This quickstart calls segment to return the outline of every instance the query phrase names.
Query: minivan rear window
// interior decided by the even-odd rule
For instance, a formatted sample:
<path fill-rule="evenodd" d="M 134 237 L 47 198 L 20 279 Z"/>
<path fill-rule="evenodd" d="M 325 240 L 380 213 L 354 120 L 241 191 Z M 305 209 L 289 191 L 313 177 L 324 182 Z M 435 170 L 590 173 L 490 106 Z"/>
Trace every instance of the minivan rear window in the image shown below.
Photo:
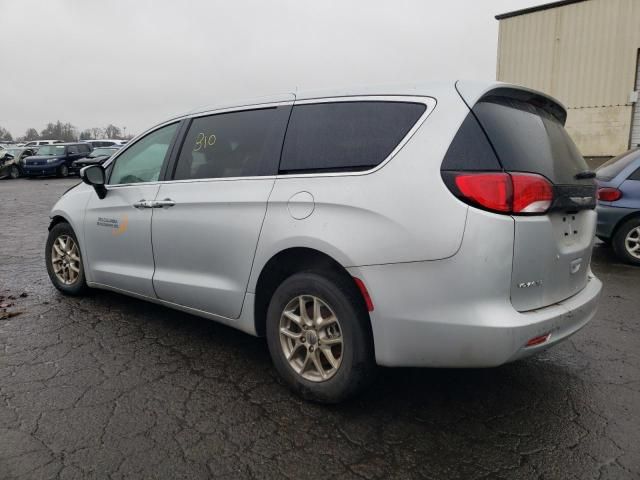
<path fill-rule="evenodd" d="M 604 181 L 609 181 L 616 177 L 623 170 L 640 156 L 640 149 L 633 149 L 624 153 L 609 160 L 597 169 L 596 172 L 597 179 Z"/>
<path fill-rule="evenodd" d="M 420 103 L 385 101 L 339 101 L 298 105 L 294 106 L 286 135 L 280 166 L 280 173 L 302 173 L 356 171 L 366 170 L 375 167 L 385 160 L 411 129 L 426 110 L 426 106 Z"/>
<path fill-rule="evenodd" d="M 504 169 L 509 171 L 538 173 L 546 177 L 555 184 L 560 185 L 568 184 L 593 183 L 591 179 L 577 180 L 576 174 L 587 171 L 588 167 L 560 120 L 546 109 L 534 103 L 499 95 L 491 95 L 482 99 L 473 107 L 473 111 L 487 134 Z"/>

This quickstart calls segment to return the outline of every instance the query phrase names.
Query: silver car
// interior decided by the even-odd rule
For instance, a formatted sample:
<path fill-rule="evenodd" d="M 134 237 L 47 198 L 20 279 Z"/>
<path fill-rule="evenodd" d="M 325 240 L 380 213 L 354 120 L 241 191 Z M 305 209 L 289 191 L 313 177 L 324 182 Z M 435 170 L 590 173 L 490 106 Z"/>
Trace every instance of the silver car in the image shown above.
<path fill-rule="evenodd" d="M 504 364 L 544 350 L 577 332 L 594 316 L 602 284 L 589 270 L 596 223 L 595 180 L 563 127 L 567 112 L 557 101 L 537 92 L 511 85 L 454 82 L 383 90 L 290 95 L 217 107 L 170 119 L 135 138 L 102 166 L 88 166 L 80 172 L 84 182 L 67 192 L 52 209 L 45 259 L 52 283 L 65 294 L 79 295 L 89 287 L 112 290 L 223 323 L 254 335 L 265 336 L 277 372 L 301 396 L 321 402 L 338 402 L 356 393 L 370 381 L 377 365 L 428 367 L 488 367 Z"/>

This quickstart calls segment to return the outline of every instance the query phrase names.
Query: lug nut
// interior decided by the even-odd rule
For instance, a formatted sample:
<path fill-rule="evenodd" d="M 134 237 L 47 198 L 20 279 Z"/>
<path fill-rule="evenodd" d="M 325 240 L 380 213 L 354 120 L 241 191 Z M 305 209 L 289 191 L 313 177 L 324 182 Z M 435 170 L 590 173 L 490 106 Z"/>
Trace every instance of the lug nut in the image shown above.
<path fill-rule="evenodd" d="M 314 351 L 314 347 L 312 346 L 309 347 L 310 352 L 313 352 Z"/>

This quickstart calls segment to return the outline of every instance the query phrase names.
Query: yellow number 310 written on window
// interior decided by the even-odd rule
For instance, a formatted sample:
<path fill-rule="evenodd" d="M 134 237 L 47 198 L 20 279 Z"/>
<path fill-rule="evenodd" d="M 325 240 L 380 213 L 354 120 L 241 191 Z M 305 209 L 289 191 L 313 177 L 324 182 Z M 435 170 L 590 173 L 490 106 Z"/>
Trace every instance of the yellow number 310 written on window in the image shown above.
<path fill-rule="evenodd" d="M 201 132 L 197 135 L 195 145 L 193 151 L 197 151 L 204 150 L 208 147 L 214 145 L 216 141 L 216 136 L 213 134 L 208 135 L 208 136 Z"/>

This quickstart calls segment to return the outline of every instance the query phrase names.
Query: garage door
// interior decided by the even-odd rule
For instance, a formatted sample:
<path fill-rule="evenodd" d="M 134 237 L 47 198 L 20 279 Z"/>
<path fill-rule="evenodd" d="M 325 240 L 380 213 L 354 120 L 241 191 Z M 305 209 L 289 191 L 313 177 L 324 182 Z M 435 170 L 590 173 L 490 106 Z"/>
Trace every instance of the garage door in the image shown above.
<path fill-rule="evenodd" d="M 640 101 L 636 101 L 633 111 L 633 117 L 632 122 L 630 146 L 633 147 L 640 146 Z M 640 51 L 638 55 L 637 65 L 635 90 L 640 92 Z"/>

